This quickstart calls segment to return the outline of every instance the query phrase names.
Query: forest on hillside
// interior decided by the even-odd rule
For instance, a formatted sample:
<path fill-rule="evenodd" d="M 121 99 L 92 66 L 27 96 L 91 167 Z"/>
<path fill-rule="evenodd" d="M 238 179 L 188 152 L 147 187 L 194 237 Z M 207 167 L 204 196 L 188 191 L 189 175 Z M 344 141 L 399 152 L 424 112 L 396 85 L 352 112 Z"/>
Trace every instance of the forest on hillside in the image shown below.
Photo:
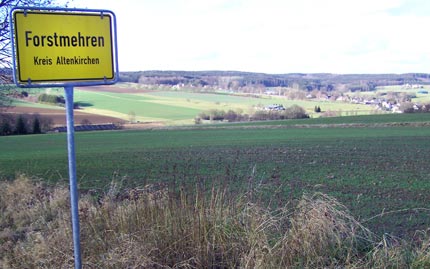
<path fill-rule="evenodd" d="M 278 74 L 272 74 L 232 71 L 138 71 L 134 72 L 120 72 L 120 82 L 132 82 L 147 85 L 159 85 L 215 88 L 229 90 L 236 90 L 246 88 L 251 88 L 255 89 L 271 87 L 286 87 L 310 91 L 316 90 L 323 91 L 344 90 L 353 91 L 370 91 L 375 90 L 377 86 L 402 85 L 425 85 L 430 84 L 430 74 L 422 73 L 392 74 L 341 74 L 319 73 L 300 73 Z"/>
<path fill-rule="evenodd" d="M 120 72 L 119 81 L 137 83 L 145 85 L 189 87 L 196 87 L 210 89 L 217 89 L 248 92 L 261 92 L 267 88 L 276 87 L 291 88 L 299 90 L 312 91 L 325 91 L 330 92 L 335 90 L 357 92 L 374 90 L 379 86 L 404 85 L 430 85 L 430 73 L 381 74 L 343 74 L 321 73 L 299 73 L 273 74 L 233 71 L 169 71 L 153 70 L 151 71 L 134 71 Z M 0 76 L 2 76 L 3 80 L 12 83 L 12 73 L 10 69 L 0 68 Z"/>

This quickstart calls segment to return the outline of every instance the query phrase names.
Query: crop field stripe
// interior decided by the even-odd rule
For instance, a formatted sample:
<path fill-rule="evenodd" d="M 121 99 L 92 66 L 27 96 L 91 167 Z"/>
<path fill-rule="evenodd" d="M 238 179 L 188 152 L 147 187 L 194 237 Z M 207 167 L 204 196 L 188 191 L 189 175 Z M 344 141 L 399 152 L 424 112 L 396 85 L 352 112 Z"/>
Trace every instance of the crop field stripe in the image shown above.
<path fill-rule="evenodd" d="M 118 140 L 125 144 L 132 143 L 143 146 L 147 145 L 146 139 L 150 139 L 154 144 L 151 145 L 165 146 L 171 143 L 181 146 L 189 146 L 199 141 L 209 146 L 215 144 L 224 143 L 227 145 L 233 145 L 237 142 L 244 141 L 251 143 L 259 141 L 272 141 L 274 142 L 307 139 L 313 140 L 326 139 L 353 138 L 380 137 L 404 137 L 429 136 L 430 140 L 430 127 L 410 127 L 410 126 L 362 128 L 357 127 L 345 128 L 312 128 L 311 126 L 307 128 L 219 128 L 206 128 L 166 129 L 143 131 L 116 131 L 77 133 L 77 138 L 96 140 L 100 139 L 103 143 L 114 142 Z M 0 144 L 3 152 L 14 149 L 19 149 L 23 142 L 36 148 L 41 141 L 62 140 L 63 134 L 49 134 L 51 135 L 37 136 L 32 135 L 26 136 L 16 136 L 0 137 Z"/>
<path fill-rule="evenodd" d="M 88 102 L 95 108 L 106 110 L 110 110 L 127 115 L 132 112 L 135 113 L 136 117 L 141 117 L 151 119 L 162 119 L 166 121 L 173 120 L 178 120 L 191 119 L 201 111 L 196 109 L 173 105 L 171 104 L 158 104 L 150 97 L 131 94 L 123 94 L 113 93 L 99 94 L 98 92 L 80 91 L 75 96 L 76 101 Z"/>

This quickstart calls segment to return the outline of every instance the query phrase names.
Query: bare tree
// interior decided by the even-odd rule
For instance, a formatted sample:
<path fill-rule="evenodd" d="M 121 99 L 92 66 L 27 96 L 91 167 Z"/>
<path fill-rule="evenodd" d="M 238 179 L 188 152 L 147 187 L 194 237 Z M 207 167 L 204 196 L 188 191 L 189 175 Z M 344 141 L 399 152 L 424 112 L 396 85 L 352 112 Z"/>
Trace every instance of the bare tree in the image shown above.
<path fill-rule="evenodd" d="M 10 35 L 10 29 L 9 18 L 10 10 L 15 7 L 20 6 L 42 7 L 59 6 L 55 0 L 0 0 L 0 109 L 5 106 L 9 104 L 6 94 L 8 87 L 6 87 L 12 83 L 12 51 Z M 63 2 L 62 6 L 67 6 L 67 2 L 65 5 Z"/>

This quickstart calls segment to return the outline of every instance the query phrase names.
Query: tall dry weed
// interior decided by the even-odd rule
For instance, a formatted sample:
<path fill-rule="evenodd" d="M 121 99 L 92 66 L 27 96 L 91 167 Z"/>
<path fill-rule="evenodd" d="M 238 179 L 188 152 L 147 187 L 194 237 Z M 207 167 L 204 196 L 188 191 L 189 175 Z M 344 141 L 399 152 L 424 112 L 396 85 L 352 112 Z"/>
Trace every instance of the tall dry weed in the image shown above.
<path fill-rule="evenodd" d="M 231 196 L 224 188 L 180 187 L 175 190 L 161 184 L 126 190 L 113 183 L 106 195 L 97 199 L 88 195 L 80 195 L 79 212 L 81 224 L 81 245 L 84 268 L 403 268 L 425 268 L 430 264 L 429 241 L 427 233 L 414 249 L 404 242 L 387 236 L 378 240 L 364 227 L 350 215 L 347 209 L 334 199 L 324 194 L 304 195 L 295 208 L 285 205 L 273 210 L 260 204 L 248 194 Z M 20 175 L 14 182 L 0 182 L 0 268 L 73 268 L 73 254 L 68 189 L 59 187 L 51 188 Z"/>
<path fill-rule="evenodd" d="M 68 244 L 71 234 L 68 230 L 61 229 L 61 227 L 68 227 L 69 219 L 69 214 L 68 193 L 66 189 L 60 188 L 47 189 L 41 182 L 31 180 L 27 177 L 22 175 L 12 182 L 2 182 L 0 185 L 0 207 L 1 211 L 0 218 L 0 226 L 2 230 L 0 234 L 0 268 L 51 268 L 59 264 L 73 264 L 73 258 L 70 251 L 65 248 L 69 245 L 69 249 L 72 249 L 72 244 Z"/>

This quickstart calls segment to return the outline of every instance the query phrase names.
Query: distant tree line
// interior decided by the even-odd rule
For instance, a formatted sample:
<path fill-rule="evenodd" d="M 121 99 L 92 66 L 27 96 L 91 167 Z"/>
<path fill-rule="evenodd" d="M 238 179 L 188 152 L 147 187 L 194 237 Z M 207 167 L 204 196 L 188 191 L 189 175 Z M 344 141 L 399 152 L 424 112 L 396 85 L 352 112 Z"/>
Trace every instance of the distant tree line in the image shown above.
<path fill-rule="evenodd" d="M 323 73 L 319 74 L 294 73 L 284 74 L 272 74 L 230 71 L 141 71 L 139 72 L 124 72 L 120 73 L 120 81 L 138 83 L 148 85 L 161 85 L 170 86 L 181 85 L 193 87 L 211 87 L 215 89 L 219 88 L 229 90 L 235 90 L 252 89 L 254 93 L 261 91 L 261 88 L 270 87 L 285 87 L 309 91 L 326 91 L 330 92 L 341 88 L 356 92 L 375 90 L 377 86 L 412 84 L 430 84 L 430 74 L 419 73 L 397 74 L 350 74 L 344 75 Z"/>
<path fill-rule="evenodd" d="M 0 114 L 0 136 L 17 135 L 37 134 L 41 134 L 51 129 L 53 124 L 52 120 L 48 118 L 41 117 L 38 115 L 30 115 L 22 114 L 24 115 L 19 115 L 15 117 L 9 114 Z"/>
<path fill-rule="evenodd" d="M 297 105 L 293 105 L 280 111 L 261 110 L 257 110 L 250 114 L 246 114 L 239 110 L 239 111 L 230 110 L 226 111 L 217 109 L 213 109 L 203 112 L 199 113 L 195 119 L 195 123 L 198 124 L 202 123 L 202 120 L 221 121 L 235 122 L 248 121 L 278 120 L 293 119 L 298 119 L 309 118 L 309 116 L 303 108 Z"/>

